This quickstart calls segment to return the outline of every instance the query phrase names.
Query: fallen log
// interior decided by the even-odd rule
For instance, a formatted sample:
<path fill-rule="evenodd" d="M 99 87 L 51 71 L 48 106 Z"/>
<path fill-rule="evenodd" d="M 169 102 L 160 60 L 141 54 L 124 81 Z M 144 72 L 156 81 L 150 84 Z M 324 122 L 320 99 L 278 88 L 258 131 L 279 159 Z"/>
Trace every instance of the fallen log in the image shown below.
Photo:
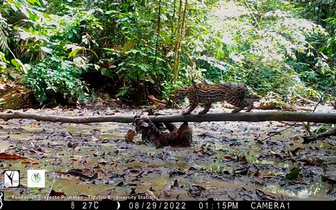
<path fill-rule="evenodd" d="M 189 115 L 185 116 L 179 115 L 166 115 L 148 116 L 141 119 L 149 119 L 154 122 L 195 122 L 218 121 L 248 121 L 252 122 L 265 121 L 285 121 L 306 122 L 329 123 L 336 123 L 336 113 L 323 113 L 301 112 L 295 112 L 272 111 L 268 112 L 243 112 L 234 114 L 230 113 L 214 113 L 202 115 Z M 33 119 L 39 121 L 46 121 L 68 123 L 86 123 L 109 122 L 129 123 L 133 122 L 134 116 L 117 115 L 107 116 L 96 116 L 74 117 L 54 115 L 42 115 L 29 113 L 19 112 L 15 112 L 11 113 L 0 113 L 0 118 L 6 121 L 12 119 Z"/>

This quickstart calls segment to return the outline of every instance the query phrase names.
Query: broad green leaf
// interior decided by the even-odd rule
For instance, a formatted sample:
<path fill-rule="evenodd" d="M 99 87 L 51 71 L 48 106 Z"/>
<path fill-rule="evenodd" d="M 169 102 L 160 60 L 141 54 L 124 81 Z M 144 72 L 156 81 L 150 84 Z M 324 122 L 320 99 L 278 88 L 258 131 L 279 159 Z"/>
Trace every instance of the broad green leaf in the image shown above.
<path fill-rule="evenodd" d="M 138 65 L 138 66 L 143 72 L 147 72 L 147 70 L 148 70 L 146 65 L 142 64 Z"/>
<path fill-rule="evenodd" d="M 134 42 L 129 41 L 125 43 L 121 51 L 124 52 L 126 52 L 132 49 L 135 44 Z"/>
<path fill-rule="evenodd" d="M 326 141 L 322 142 L 319 146 L 321 148 L 325 148 L 323 149 L 329 148 L 332 146 L 327 142 Z"/>
<path fill-rule="evenodd" d="M 104 75 L 110 78 L 113 78 L 114 75 L 113 74 L 109 69 L 103 68 L 101 70 L 102 75 Z"/>
<path fill-rule="evenodd" d="M 153 84 L 155 84 L 155 82 L 151 76 L 147 74 L 146 79 L 147 77 L 146 81 L 148 81 L 152 83 Z"/>
<path fill-rule="evenodd" d="M 34 4 L 38 4 L 36 5 L 41 6 L 40 2 L 38 1 L 40 0 L 27 0 L 29 3 Z"/>
<path fill-rule="evenodd" d="M 68 58 L 72 57 L 76 55 L 78 51 L 79 51 L 83 48 L 78 48 L 76 49 L 75 49 L 69 53 Z"/>
<path fill-rule="evenodd" d="M 94 65 L 95 70 L 99 70 L 101 67 L 99 65 L 95 64 Z"/>
<path fill-rule="evenodd" d="M 5 57 L 4 53 L 0 52 L 0 56 L 2 60 L 2 61 L 7 62 L 6 58 Z"/>
<path fill-rule="evenodd" d="M 300 170 L 299 168 L 296 168 L 292 169 L 292 171 L 286 175 L 286 178 L 289 179 L 296 179 L 298 177 Z"/>
<path fill-rule="evenodd" d="M 30 20 L 35 21 L 39 19 L 40 18 L 32 9 L 28 8 L 27 7 L 27 11 L 29 15 L 30 16 L 28 16 Z"/>
<path fill-rule="evenodd" d="M 26 75 L 28 69 L 27 68 L 19 59 L 12 59 L 11 62 L 16 68 L 19 72 L 23 71 Z"/>

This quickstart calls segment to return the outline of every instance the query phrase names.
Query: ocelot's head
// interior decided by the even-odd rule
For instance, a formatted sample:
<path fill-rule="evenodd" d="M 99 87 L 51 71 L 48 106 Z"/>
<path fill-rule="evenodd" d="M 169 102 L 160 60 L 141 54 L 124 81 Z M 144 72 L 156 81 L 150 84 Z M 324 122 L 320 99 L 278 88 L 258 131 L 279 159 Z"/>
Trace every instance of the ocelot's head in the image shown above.
<path fill-rule="evenodd" d="M 186 97 L 188 88 L 186 87 L 184 87 L 179 89 L 175 91 L 174 90 L 174 94 L 173 101 L 176 103 L 180 103 L 182 100 L 183 99 Z"/>

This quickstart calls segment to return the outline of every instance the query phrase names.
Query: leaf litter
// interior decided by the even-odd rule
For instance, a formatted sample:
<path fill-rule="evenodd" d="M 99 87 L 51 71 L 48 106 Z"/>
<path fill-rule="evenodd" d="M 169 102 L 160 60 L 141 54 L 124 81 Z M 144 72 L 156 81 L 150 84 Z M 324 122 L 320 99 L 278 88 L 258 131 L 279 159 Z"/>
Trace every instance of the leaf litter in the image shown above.
<path fill-rule="evenodd" d="M 57 195 L 77 196 L 88 199 L 96 197 L 122 200 L 130 198 L 161 200 L 202 200 L 206 199 L 223 200 L 325 200 L 334 200 L 336 196 L 336 157 L 335 142 L 333 137 L 303 145 L 304 126 L 298 123 L 293 125 L 285 122 L 217 122 L 189 123 L 193 130 L 193 143 L 191 147 L 178 148 L 174 147 L 166 147 L 159 149 L 141 143 L 141 136 L 136 134 L 133 124 L 105 123 L 75 124 L 40 122 L 24 119 L 22 120 L 12 120 L 0 123 L 0 164 L 4 170 L 20 170 L 22 179 L 20 188 L 8 190 L 7 199 L 12 199 L 12 195 L 18 195 L 23 192 L 33 195 L 37 192 L 30 188 L 26 188 L 27 182 L 25 178 L 27 169 L 46 169 L 46 188 L 39 190 L 40 194 L 52 196 Z M 73 115 L 92 115 L 94 111 L 75 109 L 58 109 L 26 110 L 31 113 Z M 120 114 L 134 115 L 141 110 L 117 110 Z M 160 114 L 176 114 L 176 110 L 160 110 Z M 110 115 L 113 111 L 108 109 L 98 111 L 102 115 Z M 322 125 L 311 123 L 312 129 Z"/>

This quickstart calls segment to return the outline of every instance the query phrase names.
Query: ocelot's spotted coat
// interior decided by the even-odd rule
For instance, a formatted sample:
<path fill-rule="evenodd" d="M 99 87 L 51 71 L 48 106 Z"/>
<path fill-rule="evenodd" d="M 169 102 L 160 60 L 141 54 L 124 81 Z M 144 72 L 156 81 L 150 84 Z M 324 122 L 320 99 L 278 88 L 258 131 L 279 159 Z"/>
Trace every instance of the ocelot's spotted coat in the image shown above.
<path fill-rule="evenodd" d="M 247 89 L 245 84 L 237 83 L 231 83 L 217 84 L 211 85 L 204 83 L 195 84 L 188 87 L 182 88 L 175 91 L 174 96 L 175 103 L 179 103 L 183 98 L 188 97 L 190 105 L 188 110 L 182 113 L 184 115 L 190 114 L 197 106 L 200 103 L 204 104 L 204 110 L 198 113 L 201 114 L 206 114 L 209 110 L 212 103 L 221 101 L 225 101 L 237 107 L 231 113 L 236 113 L 247 107 L 247 112 L 251 111 L 253 106 L 253 102 L 247 99 Z"/>

